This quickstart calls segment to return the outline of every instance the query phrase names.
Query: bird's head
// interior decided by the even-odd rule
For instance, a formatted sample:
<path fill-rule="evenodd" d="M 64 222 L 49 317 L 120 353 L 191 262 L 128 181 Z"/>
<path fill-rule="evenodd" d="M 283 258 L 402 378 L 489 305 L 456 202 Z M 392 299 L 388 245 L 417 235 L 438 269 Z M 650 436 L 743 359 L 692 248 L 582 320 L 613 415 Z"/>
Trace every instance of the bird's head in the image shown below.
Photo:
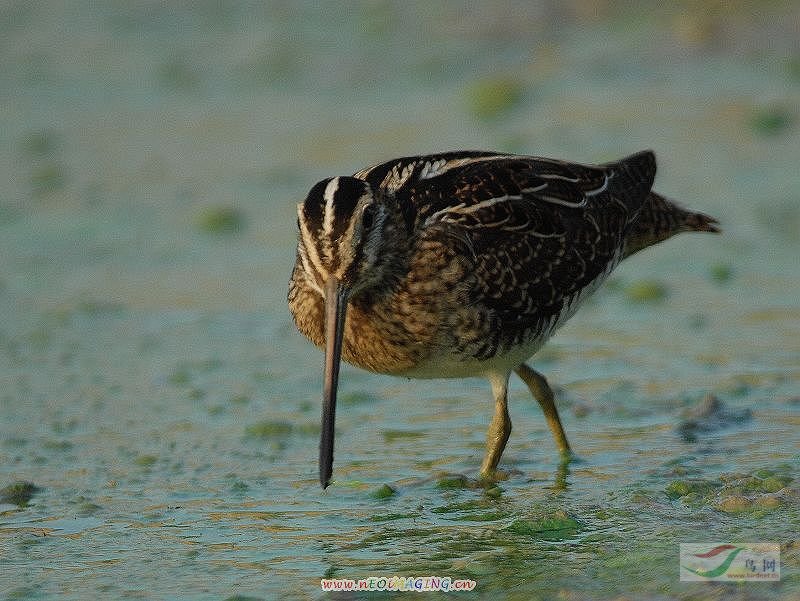
<path fill-rule="evenodd" d="M 327 486 L 331 475 L 333 451 L 333 432 L 338 374 L 344 326 L 349 299 L 387 280 L 393 271 L 402 229 L 402 218 L 393 199 L 373 190 L 367 182 L 353 177 L 342 176 L 322 180 L 312 188 L 303 202 L 298 205 L 298 224 L 300 232 L 298 247 L 298 254 L 304 273 L 310 285 L 324 297 L 325 309 L 325 335 L 326 347 L 322 435 L 320 450 L 320 477 L 323 487 Z"/>
<path fill-rule="evenodd" d="M 326 283 L 333 278 L 347 288 L 348 294 L 353 295 L 380 282 L 385 275 L 386 263 L 384 250 L 394 236 L 397 224 L 392 214 L 394 208 L 383 195 L 375 192 L 367 182 L 353 177 L 342 176 L 322 180 L 312 188 L 303 202 L 298 205 L 298 222 L 300 237 L 298 249 L 304 270 L 312 285 L 323 293 Z"/>

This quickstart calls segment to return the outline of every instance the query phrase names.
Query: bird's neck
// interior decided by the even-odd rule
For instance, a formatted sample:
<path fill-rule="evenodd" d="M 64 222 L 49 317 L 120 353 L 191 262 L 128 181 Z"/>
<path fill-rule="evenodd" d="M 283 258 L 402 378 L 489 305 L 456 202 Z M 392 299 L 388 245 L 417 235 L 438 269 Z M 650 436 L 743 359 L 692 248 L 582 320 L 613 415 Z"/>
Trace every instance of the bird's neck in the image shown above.
<path fill-rule="evenodd" d="M 381 246 L 374 263 L 356 296 L 364 295 L 371 297 L 379 296 L 395 290 L 400 281 L 407 275 L 411 252 L 412 241 L 401 215 L 389 221 L 383 229 Z"/>

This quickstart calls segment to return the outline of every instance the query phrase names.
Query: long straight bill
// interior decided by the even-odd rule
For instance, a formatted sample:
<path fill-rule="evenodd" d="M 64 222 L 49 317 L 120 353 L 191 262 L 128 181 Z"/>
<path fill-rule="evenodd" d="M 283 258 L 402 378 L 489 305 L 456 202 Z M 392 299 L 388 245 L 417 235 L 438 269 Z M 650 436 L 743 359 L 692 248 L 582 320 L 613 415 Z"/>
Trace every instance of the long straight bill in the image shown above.
<path fill-rule="evenodd" d="M 323 489 L 328 487 L 332 474 L 336 402 L 343 333 L 348 298 L 346 289 L 335 277 L 330 276 L 325 285 L 325 337 L 326 343 L 323 399 L 319 465 L 320 482 Z"/>

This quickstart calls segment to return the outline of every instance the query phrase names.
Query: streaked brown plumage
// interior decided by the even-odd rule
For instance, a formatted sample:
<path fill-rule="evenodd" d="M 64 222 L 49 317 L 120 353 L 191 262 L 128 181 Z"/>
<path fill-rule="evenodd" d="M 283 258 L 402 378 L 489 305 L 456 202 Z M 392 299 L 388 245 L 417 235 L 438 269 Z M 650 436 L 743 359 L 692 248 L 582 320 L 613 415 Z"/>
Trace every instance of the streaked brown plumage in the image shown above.
<path fill-rule="evenodd" d="M 546 379 L 524 364 L 600 284 L 623 258 L 682 231 L 717 231 L 715 219 L 685 209 L 650 190 L 656 170 L 654 153 L 646 151 L 606 165 L 587 166 L 550 159 L 479 151 L 466 151 L 397 159 L 359 171 L 352 177 L 331 178 L 318 183 L 298 207 L 299 242 L 297 258 L 290 282 L 288 301 L 298 329 L 319 347 L 326 347 L 326 372 L 319 474 L 324 488 L 331 476 L 334 417 L 339 355 L 352 364 L 375 372 L 419 378 L 484 376 L 491 382 L 496 403 L 481 474 L 492 477 L 510 432 L 505 390 L 511 370 L 517 372 L 542 406 L 561 452 L 570 452 Z"/>

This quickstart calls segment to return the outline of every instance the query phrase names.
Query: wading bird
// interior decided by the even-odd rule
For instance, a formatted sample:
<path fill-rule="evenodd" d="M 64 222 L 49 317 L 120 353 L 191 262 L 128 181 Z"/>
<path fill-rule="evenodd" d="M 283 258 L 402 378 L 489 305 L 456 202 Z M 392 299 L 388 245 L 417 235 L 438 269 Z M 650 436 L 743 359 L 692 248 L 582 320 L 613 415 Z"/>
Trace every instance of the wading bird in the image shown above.
<path fill-rule="evenodd" d="M 485 377 L 491 385 L 495 404 L 480 475 L 492 479 L 512 428 L 507 405 L 507 385 L 512 370 L 525 382 L 542 409 L 561 454 L 571 452 L 546 378 L 525 363 L 600 285 L 621 260 L 642 249 L 685 231 L 718 232 L 714 218 L 687 210 L 651 190 L 656 170 L 655 154 L 647 150 L 612 163 L 590 166 L 544 158 L 483 151 L 461 151 L 391 160 L 347 176 L 329 178 L 315 184 L 297 210 L 299 233 L 296 261 L 289 284 L 288 303 L 298 329 L 317 346 L 326 349 L 320 453 L 320 483 L 327 488 L 332 474 L 335 411 L 340 359 L 372 372 L 415 378 Z"/>

